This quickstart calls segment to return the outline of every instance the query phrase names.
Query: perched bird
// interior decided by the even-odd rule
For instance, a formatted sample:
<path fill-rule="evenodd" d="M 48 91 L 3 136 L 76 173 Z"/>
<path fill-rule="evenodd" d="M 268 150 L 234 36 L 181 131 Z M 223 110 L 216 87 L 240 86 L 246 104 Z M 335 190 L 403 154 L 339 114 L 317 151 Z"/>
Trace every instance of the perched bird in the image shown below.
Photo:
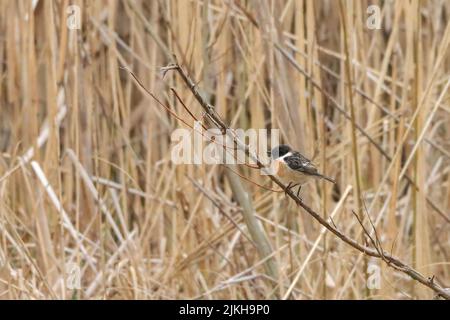
<path fill-rule="evenodd" d="M 272 161 L 273 170 L 283 183 L 288 184 L 288 188 L 292 188 L 299 186 L 297 193 L 297 197 L 302 185 L 315 178 L 324 179 L 333 183 L 337 183 L 332 179 L 319 173 L 317 169 L 311 161 L 298 152 L 293 150 L 289 145 L 282 144 L 273 148 L 270 152 L 270 156 Z"/>

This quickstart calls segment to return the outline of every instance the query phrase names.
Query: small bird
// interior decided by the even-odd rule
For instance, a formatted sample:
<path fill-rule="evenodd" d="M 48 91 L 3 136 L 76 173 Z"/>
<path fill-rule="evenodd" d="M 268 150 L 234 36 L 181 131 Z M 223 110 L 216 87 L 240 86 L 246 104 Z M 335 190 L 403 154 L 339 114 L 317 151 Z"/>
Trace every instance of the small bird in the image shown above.
<path fill-rule="evenodd" d="M 270 152 L 270 156 L 273 162 L 272 165 L 274 165 L 273 170 L 283 183 L 288 184 L 289 189 L 299 186 L 297 193 L 297 197 L 302 185 L 315 178 L 318 179 L 324 179 L 333 183 L 337 183 L 333 179 L 319 173 L 317 169 L 311 161 L 298 152 L 293 150 L 289 145 L 282 144 L 273 148 Z"/>

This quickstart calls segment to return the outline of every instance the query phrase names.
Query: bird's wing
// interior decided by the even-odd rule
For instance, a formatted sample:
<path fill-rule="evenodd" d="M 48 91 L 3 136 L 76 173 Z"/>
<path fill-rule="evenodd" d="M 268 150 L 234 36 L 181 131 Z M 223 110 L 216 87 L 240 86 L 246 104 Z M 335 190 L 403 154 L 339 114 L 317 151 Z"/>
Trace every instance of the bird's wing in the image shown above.
<path fill-rule="evenodd" d="M 295 151 L 292 155 L 284 158 L 285 161 L 289 167 L 290 168 L 297 171 L 303 172 L 307 174 L 313 175 L 317 175 L 319 173 L 318 172 L 317 168 L 313 165 L 311 161 L 299 153 Z"/>

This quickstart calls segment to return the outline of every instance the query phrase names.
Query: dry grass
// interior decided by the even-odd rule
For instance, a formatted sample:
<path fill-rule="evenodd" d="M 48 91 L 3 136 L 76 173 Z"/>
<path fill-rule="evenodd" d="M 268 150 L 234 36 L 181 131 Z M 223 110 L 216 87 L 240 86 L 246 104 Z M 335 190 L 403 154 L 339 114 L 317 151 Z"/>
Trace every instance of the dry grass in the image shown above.
<path fill-rule="evenodd" d="M 335 187 L 326 183 L 309 184 L 302 189 L 302 200 L 325 217 L 331 216 L 339 230 L 364 244 L 366 239 L 352 209 L 363 219 L 368 213 L 376 226 L 383 248 L 446 288 L 450 286 L 450 91 L 450 1 L 380 1 L 383 28 L 371 31 L 366 25 L 368 1 L 287 0 L 283 1 L 206 0 L 138 1 L 35 1 L 0 1 L 0 299 L 167 299 L 261 299 L 277 297 L 296 299 L 432 299 L 433 292 L 378 260 L 367 258 L 329 233 L 284 195 L 258 186 L 277 187 L 251 167 L 233 167 L 252 182 L 226 179 L 231 173 L 222 165 L 174 165 L 170 159 L 170 135 L 176 128 L 188 127 L 173 116 L 173 112 L 189 124 L 194 120 L 169 88 L 174 88 L 191 113 L 201 120 L 203 111 L 178 75 L 169 71 L 163 79 L 160 68 L 170 63 L 174 52 L 226 123 L 235 128 L 280 128 L 282 138 L 320 165 L 320 170 L 338 181 Z M 248 211 L 253 212 L 262 225 L 271 247 L 271 266 L 249 229 Z M 69 30 L 66 26 L 66 7 L 71 3 L 81 6 L 82 30 Z M 132 70 L 145 87 L 173 110 L 169 113 L 147 94 L 122 67 Z M 251 207 L 242 206 L 234 184 L 238 182 L 251 197 Z M 366 284 L 380 267 L 380 289 L 368 289 Z M 77 266 L 80 270 L 81 289 L 70 287 Z M 294 57 L 290 61 L 280 48 Z"/>

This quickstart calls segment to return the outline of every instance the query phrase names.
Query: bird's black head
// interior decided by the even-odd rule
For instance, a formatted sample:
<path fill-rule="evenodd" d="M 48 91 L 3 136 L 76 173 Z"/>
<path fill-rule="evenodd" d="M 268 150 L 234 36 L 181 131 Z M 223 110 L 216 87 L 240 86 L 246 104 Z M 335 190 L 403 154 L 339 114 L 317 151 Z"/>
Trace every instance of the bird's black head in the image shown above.
<path fill-rule="evenodd" d="M 272 159 L 276 159 L 281 157 L 283 156 L 292 150 L 290 146 L 283 144 L 273 148 L 270 153 L 271 153 L 271 155 Z"/>

